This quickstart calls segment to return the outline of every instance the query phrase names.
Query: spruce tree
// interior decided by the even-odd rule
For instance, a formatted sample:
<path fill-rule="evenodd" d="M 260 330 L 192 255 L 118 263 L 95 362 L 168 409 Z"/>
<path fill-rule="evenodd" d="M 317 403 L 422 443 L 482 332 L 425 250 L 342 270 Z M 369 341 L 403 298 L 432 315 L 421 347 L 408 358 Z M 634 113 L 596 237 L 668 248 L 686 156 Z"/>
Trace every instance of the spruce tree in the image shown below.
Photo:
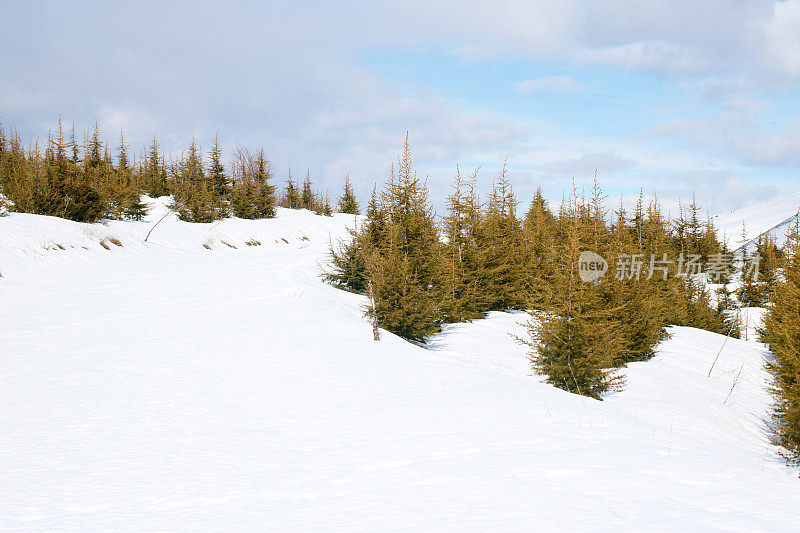
<path fill-rule="evenodd" d="M 185 157 L 179 163 L 176 167 L 178 184 L 175 195 L 175 207 L 181 219 L 190 222 L 211 222 L 218 218 L 219 213 L 216 209 L 213 191 L 206 174 L 202 159 L 202 152 L 193 139 Z"/>
<path fill-rule="evenodd" d="M 410 151 L 407 137 L 403 153 L 400 160 L 397 175 L 391 177 L 381 199 L 386 218 L 386 226 L 382 233 L 383 237 L 375 247 L 369 251 L 365 259 L 368 280 L 372 285 L 375 301 L 375 308 L 380 326 L 408 339 L 421 340 L 438 330 L 443 318 L 441 306 L 444 294 L 442 249 L 432 210 L 428 200 L 427 186 L 418 179 L 411 165 Z"/>
<path fill-rule="evenodd" d="M 209 154 L 210 160 L 207 172 L 207 177 L 208 187 L 211 193 L 211 206 L 215 218 L 222 218 L 227 215 L 226 209 L 227 199 L 230 188 L 228 179 L 226 175 L 224 166 L 221 161 L 222 157 L 222 150 L 219 141 L 219 135 L 217 134 Z"/>
<path fill-rule="evenodd" d="M 782 279 L 775 285 L 772 297 L 772 306 L 766 317 L 761 335 L 762 341 L 768 345 L 773 355 L 767 365 L 774 378 L 773 394 L 775 401 L 773 416 L 778 442 L 786 450 L 785 454 L 788 460 L 800 465 L 800 212 L 789 231 L 784 250 L 785 256 Z"/>
<path fill-rule="evenodd" d="M 165 196 L 170 193 L 168 186 L 166 169 L 163 163 L 163 156 L 156 135 L 154 135 L 147 152 L 142 171 L 143 172 L 142 181 L 145 193 L 154 198 Z"/>
<path fill-rule="evenodd" d="M 508 177 L 507 162 L 504 163 L 494 183 L 488 200 L 480 235 L 481 273 L 480 286 L 488 308 L 493 310 L 518 309 L 525 307 L 524 280 L 524 260 L 522 244 L 523 237 L 521 225 L 516 213 L 517 201 Z"/>
<path fill-rule="evenodd" d="M 255 186 L 254 211 L 257 218 L 273 218 L 275 215 L 275 188 L 270 182 L 272 175 L 269 164 L 262 147 L 256 159 L 253 179 Z"/>
<path fill-rule="evenodd" d="M 307 169 L 306 175 L 302 185 L 302 190 L 300 198 L 300 208 L 311 210 L 315 210 L 315 196 L 313 191 L 312 186 L 310 175 L 310 169 Z"/>
<path fill-rule="evenodd" d="M 489 302 L 484 298 L 480 281 L 481 258 L 478 246 L 482 222 L 479 203 L 475 187 L 477 176 L 477 170 L 466 180 L 462 179 L 460 169 L 457 165 L 453 190 L 447 201 L 448 213 L 444 220 L 444 229 L 446 240 L 445 250 L 446 270 L 446 297 L 443 304 L 447 322 L 457 322 L 482 317 L 484 311 L 489 309 Z"/>
<path fill-rule="evenodd" d="M 524 232 L 524 264 L 525 280 L 524 284 L 527 297 L 527 305 L 531 308 L 538 308 L 547 300 L 552 291 L 554 258 L 556 241 L 556 221 L 554 216 L 542 194 L 541 188 L 537 187 L 534 197 L 526 213 L 523 226 Z"/>
<path fill-rule="evenodd" d="M 352 189 L 349 173 L 346 175 L 342 195 L 339 199 L 337 206 L 337 210 L 341 213 L 359 215 L 360 211 L 358 202 Z"/>
<path fill-rule="evenodd" d="M 617 363 L 619 355 L 625 348 L 625 340 L 615 320 L 617 309 L 609 309 L 603 293 L 608 280 L 585 284 L 578 278 L 578 260 L 582 247 L 594 240 L 595 229 L 585 207 L 574 186 L 568 202 L 562 202 L 559 219 L 564 238 L 558 242 L 554 258 L 557 262 L 553 271 L 553 294 L 548 305 L 536 311 L 528 326 L 530 338 L 526 341 L 532 347 L 531 360 L 535 370 L 554 386 L 583 395 L 599 398 L 607 391 L 619 386 L 619 379 L 612 369 Z"/>
<path fill-rule="evenodd" d="M 291 209 L 300 209 L 302 206 L 300 195 L 296 185 L 292 179 L 291 168 L 289 168 L 288 176 L 284 192 L 283 203 L 283 207 Z"/>

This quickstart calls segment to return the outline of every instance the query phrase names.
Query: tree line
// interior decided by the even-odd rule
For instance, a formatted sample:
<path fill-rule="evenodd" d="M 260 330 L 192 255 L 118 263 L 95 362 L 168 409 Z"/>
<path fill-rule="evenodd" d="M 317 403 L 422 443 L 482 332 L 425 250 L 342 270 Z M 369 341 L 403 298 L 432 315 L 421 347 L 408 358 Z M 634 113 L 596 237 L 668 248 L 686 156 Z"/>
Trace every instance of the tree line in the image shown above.
<path fill-rule="evenodd" d="M 177 158 L 167 158 L 155 136 L 142 154 L 133 155 L 122 131 L 113 151 L 101 137 L 97 124 L 79 140 L 74 126 L 66 134 L 59 119 L 58 128 L 41 143 L 38 139 L 25 146 L 19 134 L 0 125 L 0 197 L 4 207 L 15 211 L 60 217 L 80 222 L 94 222 L 104 219 L 141 220 L 147 209 L 141 195 L 153 197 L 172 196 L 172 206 L 182 220 L 190 222 L 209 222 L 230 216 L 249 219 L 274 218 L 276 206 L 298 209 L 308 209 L 322 215 L 331 215 L 335 211 L 358 214 L 359 207 L 348 176 L 337 206 L 332 205 L 328 192 L 314 188 L 309 170 L 301 185 L 293 179 L 290 172 L 284 188 L 278 192 L 272 166 L 263 149 L 255 151 L 236 146 L 226 166 L 218 135 L 206 155 L 194 140 Z"/>
<path fill-rule="evenodd" d="M 420 343 L 447 323 L 482 318 L 487 311 L 520 309 L 532 312 L 526 339 L 533 369 L 555 387 L 596 398 L 623 385 L 617 370 L 628 362 L 647 360 L 667 334 L 668 325 L 690 326 L 730 336 L 740 335 L 737 308 L 749 305 L 770 305 L 770 310 L 762 336 L 776 355 L 768 367 L 776 378 L 775 425 L 782 445 L 800 459 L 800 229 L 796 226 L 783 250 L 767 237 L 756 241 L 758 276 L 746 272 L 753 255 L 745 249 L 734 255 L 693 197 L 689 205 L 681 205 L 675 218 L 664 216 L 657 195 L 646 201 L 641 192 L 634 208 L 627 211 L 622 201 L 614 211 L 605 208 L 607 198 L 597 180 L 588 196 L 573 185 L 554 210 L 538 188 L 530 204 L 522 212 L 504 163 L 485 199 L 476 192 L 478 169 L 466 175 L 457 166 L 445 214 L 439 224 L 430 202 L 427 184 L 413 171 L 408 139 L 382 190 L 374 188 L 362 223 L 351 231 L 353 238 L 332 248 L 327 281 L 345 290 L 372 294 L 369 312 L 384 329 Z M 612 275 L 587 283 L 578 279 L 580 253 L 588 249 L 604 257 L 650 257 L 654 273 Z M 736 258 L 737 270 L 716 272 L 713 293 L 706 274 L 681 272 L 683 257 L 711 262 L 724 255 Z M 737 277 L 738 289 L 733 293 L 727 287 Z M 679 262 L 661 260 L 669 257 L 682 258 Z"/>

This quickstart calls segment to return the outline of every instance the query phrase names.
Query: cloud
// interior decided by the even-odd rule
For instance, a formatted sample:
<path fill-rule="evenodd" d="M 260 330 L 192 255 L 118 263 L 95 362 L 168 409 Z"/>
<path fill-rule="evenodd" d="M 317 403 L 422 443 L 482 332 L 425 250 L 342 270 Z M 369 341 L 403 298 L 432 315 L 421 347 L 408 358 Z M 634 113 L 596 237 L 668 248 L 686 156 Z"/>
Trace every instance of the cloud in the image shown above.
<path fill-rule="evenodd" d="M 766 42 L 765 48 L 767 52 L 765 59 L 776 69 L 795 79 L 800 77 L 800 0 L 789 0 L 775 3 L 772 17 L 762 24 L 761 30 Z"/>
<path fill-rule="evenodd" d="M 583 50 L 579 56 L 590 62 L 602 63 L 619 64 L 632 69 L 643 69 L 661 71 L 700 72 L 707 64 L 706 59 L 694 50 L 688 47 L 679 44 L 662 41 L 640 41 L 609 47 Z"/>
<path fill-rule="evenodd" d="M 629 159 L 620 157 L 612 153 L 588 153 L 572 158 L 547 162 L 540 165 L 539 170 L 548 173 L 574 176 L 575 175 L 590 175 L 596 170 L 604 174 L 612 174 L 618 172 L 630 170 L 636 167 L 636 161 Z"/>
<path fill-rule="evenodd" d="M 765 102 L 747 98 L 741 98 L 732 101 L 716 114 L 699 118 L 688 118 L 674 119 L 660 124 L 645 133 L 643 137 L 670 139 L 678 142 L 686 149 L 697 151 L 708 151 L 719 155 L 730 154 L 741 164 L 756 167 L 793 167 L 800 166 L 800 120 L 787 120 L 780 126 L 767 129 L 761 116 L 768 106 Z"/>
<path fill-rule="evenodd" d="M 571 77 L 567 76 L 546 76 L 522 81 L 518 81 L 513 84 L 513 90 L 520 94 L 529 94 L 535 91 L 544 91 L 559 94 L 576 94 L 582 90 L 582 85 Z"/>
<path fill-rule="evenodd" d="M 193 135 L 206 148 L 218 129 L 224 145 L 239 143 L 266 148 L 282 181 L 289 165 L 300 170 L 310 166 L 316 184 L 336 190 L 347 170 L 364 195 L 375 180 L 381 182 L 409 129 L 417 169 L 430 172 L 435 189 L 445 194 L 456 163 L 497 165 L 508 152 L 525 191 L 538 180 L 562 187 L 564 176 L 588 177 L 595 169 L 614 175 L 615 185 L 639 189 L 634 172 L 658 174 L 709 167 L 723 172 L 742 163 L 763 168 L 798 165 L 800 126 L 790 120 L 771 126 L 754 96 L 767 91 L 796 90 L 800 84 L 798 0 L 715 0 L 641 4 L 637 1 L 519 0 L 490 4 L 476 0 L 429 2 L 418 0 L 367 2 L 348 0 L 335 5 L 320 1 L 303 6 L 282 2 L 141 2 L 134 8 L 119 3 L 10 3 L 4 7 L 4 30 L 0 35 L 0 47 L 18 52 L 5 55 L 0 91 L 0 111 L 4 124 L 17 126 L 26 138 L 45 135 L 59 115 L 85 129 L 96 119 L 114 147 L 121 126 L 135 149 L 148 142 L 155 131 L 167 150 L 184 150 Z M 623 69 L 642 72 L 666 85 L 676 84 L 690 96 L 692 109 L 641 134 L 618 128 L 600 106 L 611 99 L 598 95 L 598 116 L 542 122 L 443 95 L 454 93 L 414 83 L 401 86 L 369 70 L 363 58 L 371 52 L 388 50 L 451 55 L 462 61 L 497 61 L 497 65 L 542 63 L 592 72 L 596 64 L 613 76 Z M 513 90 L 523 93 L 540 91 L 583 96 L 594 83 L 563 76 L 546 76 L 517 82 Z M 701 107 L 719 102 L 721 110 Z"/>

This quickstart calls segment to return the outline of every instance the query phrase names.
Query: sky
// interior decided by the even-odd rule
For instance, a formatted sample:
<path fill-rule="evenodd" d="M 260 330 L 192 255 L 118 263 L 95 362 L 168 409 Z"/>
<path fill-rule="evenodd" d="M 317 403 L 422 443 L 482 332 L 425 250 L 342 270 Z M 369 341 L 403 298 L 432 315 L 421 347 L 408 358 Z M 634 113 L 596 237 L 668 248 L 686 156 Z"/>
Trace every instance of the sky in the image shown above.
<path fill-rule="evenodd" d="M 515 190 L 525 204 L 538 186 L 555 202 L 574 180 L 579 188 L 590 187 L 595 171 L 609 198 L 631 200 L 641 191 L 658 193 L 668 210 L 695 194 L 703 208 L 718 213 L 800 190 L 800 0 L 536 1 L 211 2 L 23 2 L 0 0 L 4 31 L 0 32 L 0 120 L 27 139 L 44 138 L 61 120 L 83 131 L 97 122 L 108 143 L 115 147 L 121 128 L 136 151 L 156 134 L 167 151 L 177 155 L 194 139 L 207 148 L 217 134 L 226 150 L 239 145 L 266 149 L 278 180 L 311 172 L 312 181 L 336 195 L 348 172 L 362 200 L 385 179 L 408 133 L 415 169 L 427 179 L 437 208 L 449 192 L 457 165 L 467 173 L 478 167 L 479 190 L 487 191 L 506 157 Z"/>

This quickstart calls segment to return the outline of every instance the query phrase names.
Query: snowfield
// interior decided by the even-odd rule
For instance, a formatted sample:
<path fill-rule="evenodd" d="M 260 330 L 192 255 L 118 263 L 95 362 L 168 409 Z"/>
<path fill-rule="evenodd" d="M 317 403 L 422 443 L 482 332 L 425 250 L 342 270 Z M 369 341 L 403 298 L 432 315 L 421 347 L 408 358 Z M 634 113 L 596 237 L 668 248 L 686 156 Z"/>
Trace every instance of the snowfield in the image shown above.
<path fill-rule="evenodd" d="M 673 328 L 653 360 L 628 365 L 625 390 L 598 402 L 551 387 L 531 373 L 525 349 L 511 337 L 525 334 L 525 313 L 491 313 L 486 320 L 448 326 L 424 348 L 384 332 L 376 343 L 362 313 L 363 298 L 325 285 L 318 279 L 330 241 L 345 237 L 355 216 L 320 217 L 306 211 L 279 210 L 278 219 L 261 221 L 227 220 L 213 224 L 186 224 L 168 216 L 141 242 L 166 210 L 160 198 L 146 221 L 86 225 L 22 213 L 0 218 L 0 524 L 4 530 L 256 531 L 260 530 L 463 531 L 600 530 L 785 531 L 798 529 L 799 473 L 781 462 L 764 426 L 770 403 L 763 345 L 687 328 Z"/>
<path fill-rule="evenodd" d="M 772 237 L 780 247 L 785 243 L 787 231 L 800 211 L 800 192 L 790 195 L 784 195 L 762 202 L 715 216 L 714 221 L 719 237 L 727 240 L 730 248 L 737 249 L 746 244 L 749 249 L 753 249 L 755 241 L 761 236 L 767 234 Z M 746 242 L 742 242 L 742 222 L 745 222 Z"/>

